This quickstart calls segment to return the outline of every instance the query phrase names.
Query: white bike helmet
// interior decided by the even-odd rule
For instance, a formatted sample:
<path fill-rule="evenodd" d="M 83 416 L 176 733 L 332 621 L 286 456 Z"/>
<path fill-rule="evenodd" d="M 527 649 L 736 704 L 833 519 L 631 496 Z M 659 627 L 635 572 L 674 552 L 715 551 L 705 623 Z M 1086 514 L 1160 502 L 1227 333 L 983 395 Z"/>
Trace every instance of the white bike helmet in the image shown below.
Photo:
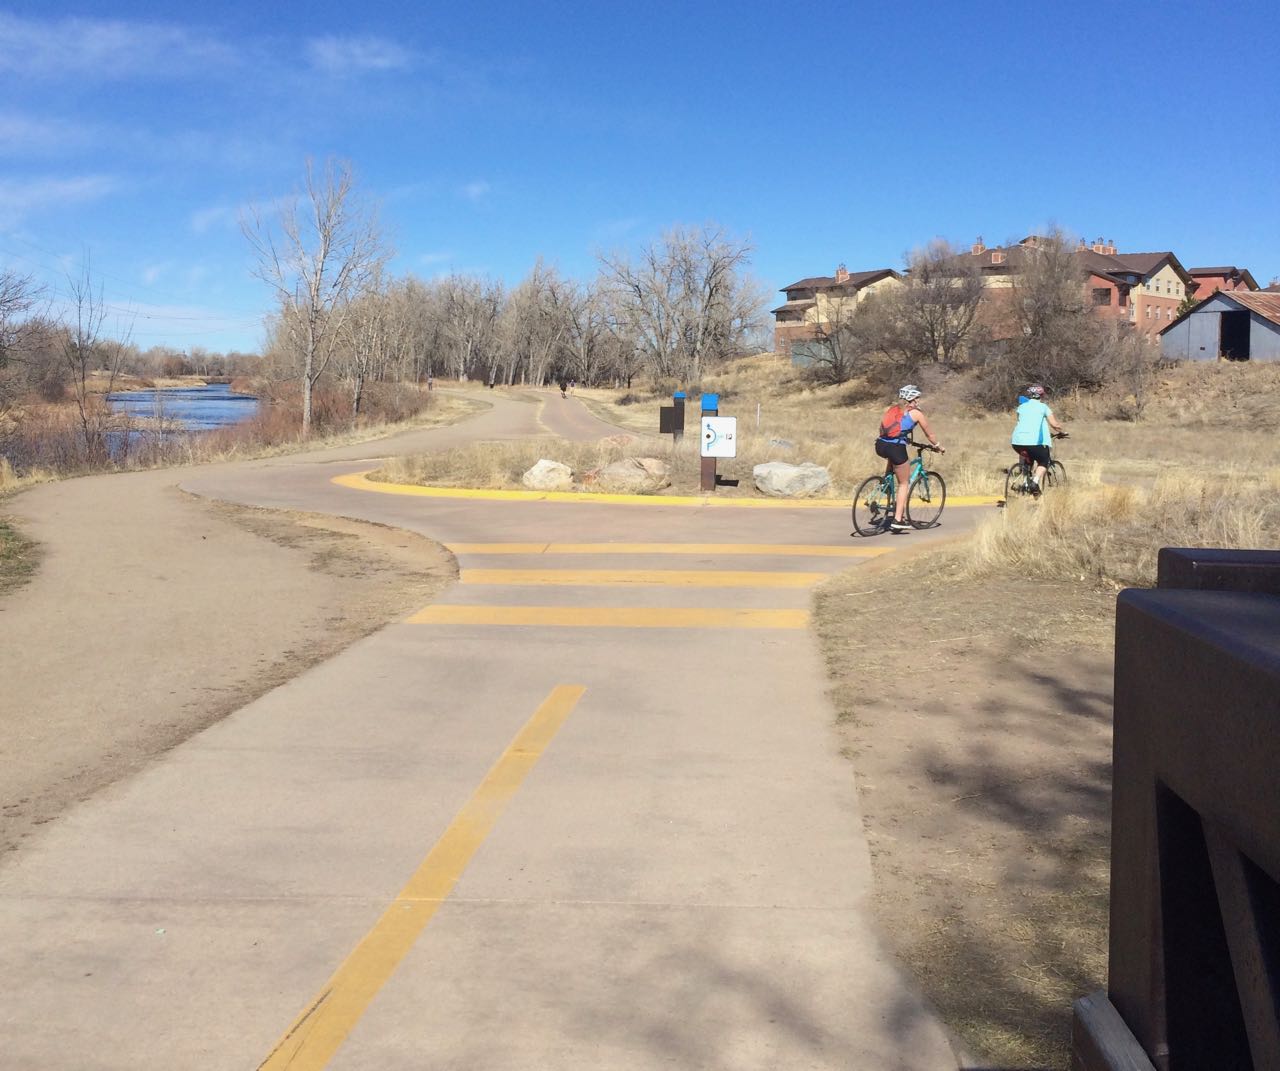
<path fill-rule="evenodd" d="M 921 396 L 922 392 L 918 387 L 912 384 L 904 385 L 899 391 L 898 394 L 899 399 L 903 401 L 910 402 L 915 400 Z"/>
<path fill-rule="evenodd" d="M 1039 384 L 1033 384 L 1026 388 L 1025 393 L 1027 397 L 1037 399 L 1042 398 L 1045 393 L 1045 388 Z"/>

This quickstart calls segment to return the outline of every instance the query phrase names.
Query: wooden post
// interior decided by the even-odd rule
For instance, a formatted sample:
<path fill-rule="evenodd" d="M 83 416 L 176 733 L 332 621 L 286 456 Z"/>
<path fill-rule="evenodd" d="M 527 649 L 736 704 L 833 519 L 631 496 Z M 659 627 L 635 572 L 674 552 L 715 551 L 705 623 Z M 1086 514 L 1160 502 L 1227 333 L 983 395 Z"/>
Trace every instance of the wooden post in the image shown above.
<path fill-rule="evenodd" d="M 714 491 L 716 486 L 717 466 L 717 458 L 702 456 L 701 460 L 700 479 L 700 490 L 705 491 Z M 701 395 L 701 417 L 718 416 L 718 394 L 705 394 Z M 701 423 L 699 430 L 700 449 L 701 447 Z"/>

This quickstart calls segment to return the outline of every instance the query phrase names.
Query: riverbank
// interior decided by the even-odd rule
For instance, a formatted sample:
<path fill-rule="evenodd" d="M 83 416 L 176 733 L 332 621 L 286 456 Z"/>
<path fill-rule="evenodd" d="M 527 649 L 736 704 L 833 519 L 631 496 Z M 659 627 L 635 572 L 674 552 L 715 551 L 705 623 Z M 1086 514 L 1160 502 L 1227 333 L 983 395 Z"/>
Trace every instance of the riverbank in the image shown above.
<path fill-rule="evenodd" d="M 422 392 L 428 401 L 393 420 L 368 417 L 352 427 L 319 427 L 310 439 L 300 438 L 298 416 L 288 408 L 261 409 L 249 420 L 213 430 L 191 433 L 170 430 L 165 436 L 150 436 L 119 455 L 92 461 L 86 458 L 86 436 L 73 403 L 35 404 L 0 418 L 0 498 L 43 482 L 104 472 L 134 471 L 282 455 L 370 441 L 413 430 L 449 425 L 489 406 L 484 398 L 459 391 Z M 106 413 L 96 430 L 103 435 L 126 432 L 132 424 L 155 424 Z"/>

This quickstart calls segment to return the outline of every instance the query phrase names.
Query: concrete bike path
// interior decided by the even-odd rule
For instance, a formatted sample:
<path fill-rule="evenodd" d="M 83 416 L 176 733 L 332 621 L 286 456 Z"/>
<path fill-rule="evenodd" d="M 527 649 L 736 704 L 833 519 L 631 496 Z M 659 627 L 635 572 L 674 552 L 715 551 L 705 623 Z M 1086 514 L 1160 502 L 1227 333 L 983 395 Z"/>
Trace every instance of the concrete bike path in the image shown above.
<path fill-rule="evenodd" d="M 835 753 L 821 665 L 803 624 L 813 579 L 856 561 L 843 512 L 478 502 L 382 495 L 333 483 L 364 464 L 278 461 L 197 471 L 183 482 L 193 491 L 249 504 L 335 512 L 418 530 L 457 548 L 462 575 L 443 600 L 272 692 L 71 813 L 0 877 L 0 964 L 13 985 L 0 1014 L 0 1048 L 15 1067 L 574 1068 L 954 1068 L 944 1035 L 882 948 L 869 918 L 870 868 L 849 767 Z M 518 624 L 530 610 L 558 613 L 536 623 Z M 501 405 L 480 432 L 501 432 Z"/>

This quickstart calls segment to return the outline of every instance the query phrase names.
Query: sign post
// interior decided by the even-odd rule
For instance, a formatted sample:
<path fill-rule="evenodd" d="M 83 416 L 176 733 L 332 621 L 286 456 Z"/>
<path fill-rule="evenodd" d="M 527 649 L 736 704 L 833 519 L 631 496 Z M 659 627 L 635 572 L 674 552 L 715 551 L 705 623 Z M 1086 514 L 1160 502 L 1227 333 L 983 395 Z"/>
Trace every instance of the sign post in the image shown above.
<path fill-rule="evenodd" d="M 685 392 L 678 391 L 673 394 L 673 405 L 660 407 L 660 434 L 673 434 L 673 444 L 678 444 L 683 437 L 684 423 Z"/>
<path fill-rule="evenodd" d="M 702 394 L 702 408 L 700 453 L 701 457 L 700 486 L 701 491 L 713 491 L 718 484 L 717 459 L 721 457 L 731 458 L 736 456 L 736 418 L 718 416 L 718 394 Z"/>

